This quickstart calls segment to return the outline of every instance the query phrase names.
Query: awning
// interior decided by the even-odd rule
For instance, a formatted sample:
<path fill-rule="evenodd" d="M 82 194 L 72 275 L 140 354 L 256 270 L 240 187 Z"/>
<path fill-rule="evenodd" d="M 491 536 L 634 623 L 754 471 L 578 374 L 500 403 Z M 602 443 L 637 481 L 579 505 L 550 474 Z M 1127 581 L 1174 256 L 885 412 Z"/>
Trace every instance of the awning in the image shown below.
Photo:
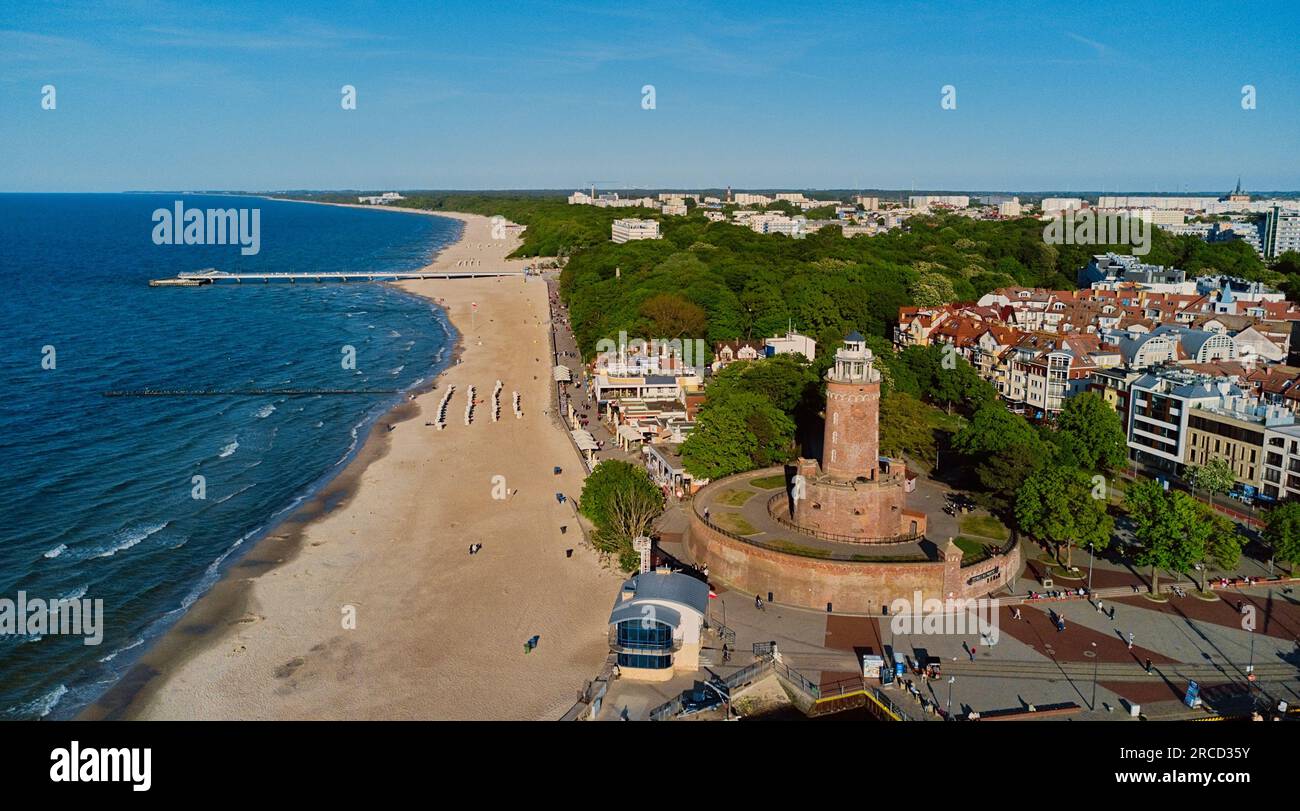
<path fill-rule="evenodd" d="M 578 448 L 583 451 L 593 451 L 598 449 L 598 445 L 595 439 L 589 432 L 579 429 L 575 429 L 570 432 L 573 439 Z"/>
<path fill-rule="evenodd" d="M 618 436 L 628 442 L 635 442 L 644 441 L 644 437 L 642 433 L 631 426 L 626 424 L 618 425 Z"/>
<path fill-rule="evenodd" d="M 553 379 L 557 382 L 571 382 L 571 371 L 567 366 L 561 365 L 556 365 L 553 370 Z"/>

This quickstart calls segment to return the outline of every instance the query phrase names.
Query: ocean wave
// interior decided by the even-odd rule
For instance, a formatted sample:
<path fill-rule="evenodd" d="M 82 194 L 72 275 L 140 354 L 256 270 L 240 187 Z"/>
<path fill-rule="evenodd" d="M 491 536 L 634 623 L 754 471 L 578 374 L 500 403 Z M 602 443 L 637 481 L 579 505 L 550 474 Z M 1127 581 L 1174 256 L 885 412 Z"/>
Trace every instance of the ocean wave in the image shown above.
<path fill-rule="evenodd" d="M 68 549 L 67 545 L 62 543 L 57 546 L 47 551 L 43 555 L 43 557 L 49 559 L 56 558 Z"/>
<path fill-rule="evenodd" d="M 45 717 L 53 710 L 63 696 L 68 693 L 68 689 L 64 684 L 59 684 L 54 688 L 31 702 L 11 707 L 3 714 L 10 717 L 22 719 L 29 719 L 33 717 Z"/>
<path fill-rule="evenodd" d="M 389 371 L 390 376 L 395 376 L 401 373 L 405 369 L 405 364 L 403 364 Z"/>
<path fill-rule="evenodd" d="M 255 413 L 255 418 L 264 419 L 276 411 L 276 406 L 273 404 L 267 404 L 258 409 Z"/>
<path fill-rule="evenodd" d="M 59 597 L 58 599 L 65 600 L 78 600 L 85 596 L 88 590 L 88 584 L 83 584 L 76 588 Z"/>
<path fill-rule="evenodd" d="M 123 530 L 114 537 L 118 540 L 112 547 L 100 550 L 97 554 L 91 556 L 95 558 L 108 558 L 119 552 L 133 547 L 165 528 L 171 522 L 165 521 L 161 523 L 131 530 Z"/>
<path fill-rule="evenodd" d="M 122 653 L 137 647 L 144 643 L 143 636 L 133 642 L 120 648 L 109 654 L 98 659 L 98 662 L 103 663 L 111 661 Z"/>
<path fill-rule="evenodd" d="M 225 445 L 220 453 L 219 452 L 218 458 L 225 458 L 230 456 L 235 453 L 240 446 L 237 439 Z"/>
<path fill-rule="evenodd" d="M 213 502 L 215 504 L 221 504 L 242 493 L 256 486 L 256 482 L 247 485 L 235 491 L 228 495 Z"/>

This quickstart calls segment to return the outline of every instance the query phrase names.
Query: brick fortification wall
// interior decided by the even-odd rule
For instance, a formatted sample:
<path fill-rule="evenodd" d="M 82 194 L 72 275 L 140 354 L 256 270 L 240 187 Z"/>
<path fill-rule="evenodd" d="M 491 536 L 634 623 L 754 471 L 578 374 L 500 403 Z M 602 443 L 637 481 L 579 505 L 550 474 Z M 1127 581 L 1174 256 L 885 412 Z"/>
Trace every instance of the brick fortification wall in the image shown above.
<path fill-rule="evenodd" d="M 822 611 L 831 603 L 833 612 L 881 615 L 883 607 L 900 598 L 912 601 L 915 591 L 921 591 L 923 598 L 981 597 L 1006 584 L 1020 569 L 1019 548 L 966 568 L 960 566 L 961 553 L 953 546 L 944 561 L 902 562 L 839 561 L 783 553 L 755 546 L 728 536 L 709 525 L 693 512 L 685 545 L 696 564 L 708 564 L 711 579 L 749 595 L 758 594 L 766 600 L 770 591 L 775 602 Z"/>

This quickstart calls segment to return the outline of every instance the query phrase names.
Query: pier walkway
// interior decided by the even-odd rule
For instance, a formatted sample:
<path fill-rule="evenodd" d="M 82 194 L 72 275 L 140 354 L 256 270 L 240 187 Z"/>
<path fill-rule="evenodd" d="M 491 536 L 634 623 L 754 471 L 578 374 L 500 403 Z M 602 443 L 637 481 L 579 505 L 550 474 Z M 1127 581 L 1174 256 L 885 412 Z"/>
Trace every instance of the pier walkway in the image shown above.
<path fill-rule="evenodd" d="M 517 270 L 499 270 L 434 271 L 429 269 L 407 272 L 281 272 L 259 273 L 232 273 L 208 269 L 203 271 L 181 272 L 175 277 L 151 280 L 149 286 L 199 286 L 225 282 L 233 283 L 254 282 L 284 282 L 295 283 L 300 280 L 319 282 L 329 281 L 350 282 L 361 282 L 496 277 L 528 275 Z"/>

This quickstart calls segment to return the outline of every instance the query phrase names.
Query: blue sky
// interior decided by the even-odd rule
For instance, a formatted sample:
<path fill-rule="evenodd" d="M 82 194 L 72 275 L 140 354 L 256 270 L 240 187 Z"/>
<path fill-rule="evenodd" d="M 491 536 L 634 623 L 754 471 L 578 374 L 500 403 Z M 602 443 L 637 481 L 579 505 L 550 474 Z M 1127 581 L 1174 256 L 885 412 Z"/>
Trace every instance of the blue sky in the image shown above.
<path fill-rule="evenodd" d="M 1241 174 L 1248 189 L 1300 189 L 1300 16 L 1291 2 L 995 3 L 461 3 L 8 3 L 0 17 L 0 191 L 104 191 L 134 189 L 428 188 L 574 188 L 596 178 L 610 186 L 1078 190 L 1224 190 Z M 940 109 L 940 88 L 951 83 L 957 89 L 957 110 Z M 357 110 L 340 109 L 340 87 L 357 87 Z M 56 86 L 57 110 L 41 110 L 41 87 Z M 1241 86 L 1257 87 L 1257 109 L 1241 109 Z M 641 87 L 655 85 L 656 109 L 641 109 Z"/>

